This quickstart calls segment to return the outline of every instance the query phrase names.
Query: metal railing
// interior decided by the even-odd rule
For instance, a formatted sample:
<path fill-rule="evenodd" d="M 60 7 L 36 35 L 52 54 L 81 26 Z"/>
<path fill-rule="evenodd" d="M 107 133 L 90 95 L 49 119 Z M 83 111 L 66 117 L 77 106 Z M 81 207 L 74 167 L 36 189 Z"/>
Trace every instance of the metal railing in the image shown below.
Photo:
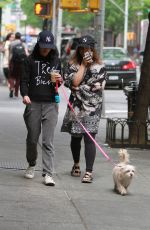
<path fill-rule="evenodd" d="M 145 121 L 147 122 L 134 121 L 129 119 L 119 118 L 109 118 L 107 119 L 106 134 L 106 143 L 112 147 L 131 147 L 144 148 L 149 149 L 150 147 L 150 120 Z M 136 127 L 136 142 L 132 143 L 132 139 L 130 134 L 130 130 L 133 126 Z M 141 144 L 140 138 L 141 130 L 144 130 L 144 143 Z"/>

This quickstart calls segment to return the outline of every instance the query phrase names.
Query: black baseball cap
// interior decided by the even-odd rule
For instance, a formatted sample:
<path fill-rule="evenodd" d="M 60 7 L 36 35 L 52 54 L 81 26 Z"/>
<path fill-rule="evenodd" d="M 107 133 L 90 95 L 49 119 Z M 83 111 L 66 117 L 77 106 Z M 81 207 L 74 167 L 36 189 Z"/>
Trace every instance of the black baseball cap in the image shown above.
<path fill-rule="evenodd" d="M 95 42 L 94 38 L 89 35 L 84 35 L 86 36 L 83 36 L 79 39 L 78 44 L 79 42 L 78 47 L 93 48 L 94 48 L 96 42 Z"/>
<path fill-rule="evenodd" d="M 49 31 L 45 30 L 41 32 L 40 32 L 37 39 L 37 43 L 39 44 L 40 48 L 48 48 L 55 49 L 54 38 L 53 34 Z"/>

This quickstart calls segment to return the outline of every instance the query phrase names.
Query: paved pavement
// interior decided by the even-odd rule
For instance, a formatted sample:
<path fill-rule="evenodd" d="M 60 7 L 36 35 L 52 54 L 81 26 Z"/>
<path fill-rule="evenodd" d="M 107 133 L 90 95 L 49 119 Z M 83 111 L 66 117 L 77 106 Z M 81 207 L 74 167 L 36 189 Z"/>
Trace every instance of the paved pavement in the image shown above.
<path fill-rule="evenodd" d="M 121 196 L 113 192 L 112 170 L 113 164 L 107 161 L 98 150 L 95 163 L 94 172 L 94 180 L 92 184 L 81 184 L 81 178 L 74 178 L 70 176 L 70 170 L 72 166 L 72 159 L 69 146 L 70 137 L 68 134 L 60 133 L 60 127 L 64 111 L 64 105 L 60 105 L 60 114 L 55 136 L 55 147 L 56 151 L 55 168 L 55 175 L 56 187 L 47 187 L 42 183 L 41 170 L 41 150 L 39 146 L 39 157 L 34 180 L 28 180 L 24 178 L 24 169 L 26 168 L 25 151 L 25 143 L 26 131 L 22 116 L 24 106 L 21 102 L 21 98 L 9 100 L 8 95 L 8 90 L 6 86 L 0 86 L 0 230 L 70 230 L 150 230 L 150 213 L 149 209 L 150 199 L 150 169 L 149 165 L 150 159 L 150 150 L 128 149 L 131 159 L 132 164 L 136 165 L 137 171 L 136 175 L 129 189 L 129 194 L 126 196 Z M 97 137 L 97 141 L 111 158 L 116 163 L 118 159 L 117 153 L 118 149 L 110 148 L 105 146 L 106 120 L 102 118 L 99 130 L 99 134 Z M 82 148 L 81 161 L 82 176 L 83 175 L 85 166 L 84 159 L 83 150 Z"/>

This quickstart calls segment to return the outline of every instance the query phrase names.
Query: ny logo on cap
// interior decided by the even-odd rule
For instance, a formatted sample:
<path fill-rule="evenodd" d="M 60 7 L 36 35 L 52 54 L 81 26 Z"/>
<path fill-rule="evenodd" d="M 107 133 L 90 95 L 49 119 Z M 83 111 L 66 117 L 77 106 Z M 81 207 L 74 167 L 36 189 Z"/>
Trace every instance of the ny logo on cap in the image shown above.
<path fill-rule="evenodd" d="M 83 38 L 83 42 L 87 42 L 87 38 Z"/>
<path fill-rule="evenodd" d="M 46 37 L 46 42 L 51 42 L 51 37 L 49 36 Z"/>

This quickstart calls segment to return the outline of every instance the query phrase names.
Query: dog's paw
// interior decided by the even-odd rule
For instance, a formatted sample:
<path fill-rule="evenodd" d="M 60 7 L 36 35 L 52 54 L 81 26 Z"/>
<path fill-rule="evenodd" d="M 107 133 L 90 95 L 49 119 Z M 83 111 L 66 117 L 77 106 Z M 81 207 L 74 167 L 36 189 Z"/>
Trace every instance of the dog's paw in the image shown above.
<path fill-rule="evenodd" d="M 120 192 L 121 195 L 123 196 L 127 194 L 127 190 L 126 189 L 122 189 Z"/>
<path fill-rule="evenodd" d="M 115 185 L 114 190 L 115 192 L 123 196 L 127 194 L 127 189 L 126 189 L 122 186 L 116 187 Z"/>

